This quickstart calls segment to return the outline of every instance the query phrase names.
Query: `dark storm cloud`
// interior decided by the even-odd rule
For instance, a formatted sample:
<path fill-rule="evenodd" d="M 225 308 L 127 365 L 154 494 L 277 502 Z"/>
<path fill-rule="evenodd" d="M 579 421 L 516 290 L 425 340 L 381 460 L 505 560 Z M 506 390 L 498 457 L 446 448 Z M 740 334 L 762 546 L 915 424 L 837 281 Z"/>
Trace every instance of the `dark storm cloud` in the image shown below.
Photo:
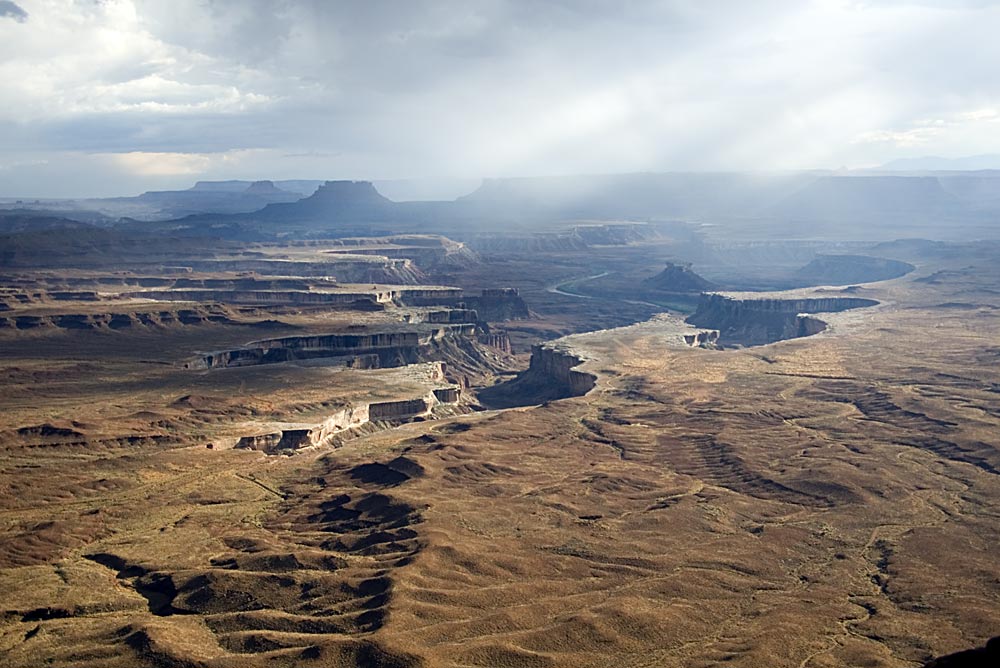
<path fill-rule="evenodd" d="M 19 22 L 23 22 L 27 20 L 28 16 L 27 12 L 15 3 L 9 0 L 0 0 L 0 18 L 10 18 Z"/>

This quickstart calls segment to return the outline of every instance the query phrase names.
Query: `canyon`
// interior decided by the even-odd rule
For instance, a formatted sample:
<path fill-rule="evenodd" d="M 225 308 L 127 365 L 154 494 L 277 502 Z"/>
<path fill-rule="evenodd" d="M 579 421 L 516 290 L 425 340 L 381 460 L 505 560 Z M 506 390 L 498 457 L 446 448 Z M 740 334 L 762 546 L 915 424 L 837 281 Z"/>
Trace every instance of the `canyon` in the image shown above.
<path fill-rule="evenodd" d="M 490 666 L 866 666 L 912 668 L 987 646 L 1000 622 L 995 518 L 1000 491 L 1000 395 L 997 243 L 876 240 L 848 229 L 833 238 L 791 238 L 780 228 L 622 215 L 655 210 L 669 185 L 678 209 L 709 210 L 681 197 L 693 185 L 712 183 L 736 200 L 740 179 L 651 177 L 610 182 L 637 195 L 631 202 L 595 191 L 587 202 L 552 195 L 560 180 L 496 181 L 454 205 L 392 203 L 364 182 L 325 184 L 313 197 L 222 215 L 252 197 L 285 198 L 282 183 L 231 185 L 240 196 L 184 195 L 215 207 L 175 221 L 126 222 L 102 231 L 67 226 L 62 234 L 15 232 L 0 257 L 0 666 L 376 666 L 402 668 Z M 810 177 L 796 187 L 857 200 L 864 187 Z M 484 230 L 461 216 L 492 211 L 518 223 Z M 120 206 L 172 206 L 167 194 Z M 458 239 L 427 233 L 448 228 Z"/>

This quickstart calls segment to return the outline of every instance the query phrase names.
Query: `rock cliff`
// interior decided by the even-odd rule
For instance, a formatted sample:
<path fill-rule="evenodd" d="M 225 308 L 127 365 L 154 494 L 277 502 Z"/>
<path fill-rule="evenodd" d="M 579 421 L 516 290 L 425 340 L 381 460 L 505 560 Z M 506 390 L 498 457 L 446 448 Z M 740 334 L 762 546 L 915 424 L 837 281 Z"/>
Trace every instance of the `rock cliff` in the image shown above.
<path fill-rule="evenodd" d="M 525 319 L 531 316 L 526 304 L 516 288 L 500 288 L 498 289 L 484 289 L 479 297 L 466 297 L 464 301 L 468 308 L 475 309 L 481 319 L 490 322 L 499 322 L 509 320 Z"/>
<path fill-rule="evenodd" d="M 439 236 L 417 235 L 399 235 L 388 237 L 366 237 L 325 240 L 321 243 L 330 247 L 322 252 L 334 255 L 364 255 L 411 259 L 424 271 L 442 271 L 472 267 L 481 260 L 476 253 L 463 243 Z"/>
<path fill-rule="evenodd" d="M 709 327 L 719 330 L 719 342 L 724 345 L 760 345 L 780 340 L 805 336 L 823 331 L 825 324 L 822 320 L 803 314 L 829 313 L 877 305 L 876 300 L 853 297 L 834 297 L 738 298 L 718 293 L 705 293 L 701 298 L 697 311 L 687 319 L 687 323 L 701 327 Z"/>
<path fill-rule="evenodd" d="M 290 425 L 264 432 L 240 437 L 236 443 L 235 448 L 256 450 L 270 454 L 289 454 L 303 448 L 337 444 L 363 430 L 395 425 L 419 417 L 433 417 L 435 409 L 443 405 L 458 404 L 462 398 L 461 389 L 455 386 L 447 386 L 433 389 L 424 395 L 412 398 L 347 405 L 333 413 L 320 423 L 313 425 Z"/>
<path fill-rule="evenodd" d="M 338 281 L 348 283 L 371 283 L 405 285 L 416 285 L 427 282 L 426 276 L 410 258 L 391 258 L 379 256 L 354 256 L 347 258 L 331 255 L 329 262 L 313 261 L 300 261 L 273 259 L 217 259 L 192 261 L 187 264 L 196 271 L 217 272 L 252 272 L 268 276 L 335 277 Z"/>
<path fill-rule="evenodd" d="M 479 296 L 465 296 L 460 289 L 450 293 L 443 290 L 428 291 L 423 294 L 416 290 L 407 290 L 399 294 L 398 301 L 406 305 L 419 306 L 443 305 L 476 310 L 481 321 L 492 322 L 529 318 L 530 313 L 526 304 L 516 288 L 483 289 Z"/>
<path fill-rule="evenodd" d="M 56 329 L 73 330 L 119 330 L 135 328 L 161 328 L 179 326 L 202 325 L 211 323 L 238 324 L 223 307 L 204 306 L 173 311 L 141 311 L 106 313 L 79 313 L 36 315 L 8 315 L 0 318 L 0 330 L 52 330 Z"/>
<path fill-rule="evenodd" d="M 449 370 L 456 378 L 476 375 L 484 370 L 504 367 L 502 355 L 509 351 L 509 340 L 500 334 L 496 339 L 480 340 L 490 332 L 474 322 L 442 325 L 417 324 L 408 329 L 284 337 L 258 341 L 241 348 L 205 354 L 186 364 L 187 368 L 222 368 L 257 365 L 320 358 L 329 358 L 351 368 L 371 369 L 397 367 L 424 362 L 439 361 L 447 362 Z"/>
<path fill-rule="evenodd" d="M 374 310 L 382 308 L 377 293 L 323 292 L 303 290 L 233 290 L 211 289 L 172 289 L 170 290 L 148 290 L 123 293 L 126 297 L 166 301 L 215 302 L 231 304 L 250 305 L 338 306 L 356 308 L 362 310 Z"/>
<path fill-rule="evenodd" d="M 529 368 L 529 372 L 536 375 L 545 380 L 547 384 L 555 385 L 567 396 L 578 396 L 586 394 L 595 386 L 597 376 L 574 369 L 585 361 L 578 355 L 566 349 L 557 346 L 541 344 L 533 347 Z"/>
<path fill-rule="evenodd" d="M 585 361 L 580 355 L 556 342 L 551 342 L 533 346 L 528 370 L 521 373 L 512 381 L 491 387 L 479 392 L 480 403 L 492 409 L 507 408 L 535 404 L 558 399 L 587 394 L 596 384 L 597 376 L 575 369 Z"/>

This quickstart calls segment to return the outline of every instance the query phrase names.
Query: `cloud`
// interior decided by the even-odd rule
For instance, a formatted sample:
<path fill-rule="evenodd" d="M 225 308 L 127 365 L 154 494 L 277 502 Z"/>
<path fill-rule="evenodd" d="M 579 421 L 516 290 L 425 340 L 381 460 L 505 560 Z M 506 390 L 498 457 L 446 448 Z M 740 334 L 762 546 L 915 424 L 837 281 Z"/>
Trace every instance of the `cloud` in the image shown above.
<path fill-rule="evenodd" d="M 18 5 L 16 3 L 9 0 L 0 0 L 0 18 L 10 18 L 18 22 L 25 22 L 28 17 L 28 13 Z"/>
<path fill-rule="evenodd" d="M 130 152 L 98 155 L 94 157 L 111 160 L 124 170 L 134 174 L 145 176 L 169 176 L 199 174 L 240 165 L 253 158 L 254 150 L 242 150 L 213 153 Z"/>
<path fill-rule="evenodd" d="M 887 130 L 869 131 L 861 134 L 855 139 L 855 143 L 889 143 L 901 148 L 907 148 L 925 144 L 933 138 L 941 134 L 943 128 L 932 126 L 900 130 Z"/>
<path fill-rule="evenodd" d="M 949 114 L 943 118 L 932 118 L 918 119 L 909 123 L 910 127 L 874 130 L 861 133 L 853 139 L 854 144 L 886 144 L 905 149 L 929 144 L 936 142 L 941 145 L 967 146 L 967 151 L 977 152 L 975 142 L 994 135 L 997 129 L 990 126 L 1000 123 L 1000 108 L 981 108 Z"/>
<path fill-rule="evenodd" d="M 152 178 L 149 169 L 231 170 L 259 169 L 260 178 L 282 171 L 308 177 L 402 178 L 685 169 L 775 169 L 886 162 L 918 148 L 957 156 L 979 142 L 970 152 L 1000 152 L 1000 132 L 982 132 L 989 118 L 960 119 L 1000 108 L 1000 82 L 994 71 L 1000 48 L 991 28 L 1000 22 L 1000 3 L 981 0 L 869 0 L 738 1 L 646 0 L 610 4 L 591 0 L 443 0 L 334 3 L 317 0 L 101 0 L 37 0 L 27 23 L 0 25 L 0 150 L 34 160 L 72 152 L 98 169 L 133 169 Z M 114 161 L 92 157 L 114 154 L 245 155 L 243 161 L 185 158 L 144 161 L 135 157 Z M 926 119 L 944 119 L 947 127 L 921 124 Z"/>

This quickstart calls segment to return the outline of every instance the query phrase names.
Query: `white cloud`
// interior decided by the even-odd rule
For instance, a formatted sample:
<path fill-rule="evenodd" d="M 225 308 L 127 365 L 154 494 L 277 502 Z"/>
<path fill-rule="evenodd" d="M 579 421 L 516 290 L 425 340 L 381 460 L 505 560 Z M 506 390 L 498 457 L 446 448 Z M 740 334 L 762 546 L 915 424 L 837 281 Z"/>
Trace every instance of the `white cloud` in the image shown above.
<path fill-rule="evenodd" d="M 134 174 L 146 176 L 161 176 L 201 174 L 228 164 L 238 165 L 246 160 L 254 152 L 250 151 L 231 151 L 233 152 L 200 154 L 194 153 L 145 152 L 134 152 L 94 155 L 98 159 L 103 158 L 111 160 L 124 170 Z"/>
<path fill-rule="evenodd" d="M 907 148 L 925 144 L 935 137 L 941 134 L 942 130 L 940 127 L 927 126 L 913 128 L 906 130 L 881 130 L 864 132 L 857 136 L 854 143 L 887 143 L 902 148 Z"/>
<path fill-rule="evenodd" d="M 162 41 L 143 27 L 130 0 L 107 0 L 97 3 L 82 3 L 69 0 L 48 0 L 33 7 L 30 21 L 5 31 L 0 40 L 0 78 L 6 83 L 0 90 L 0 119 L 21 123 L 136 110 L 150 114 L 154 123 L 156 114 L 192 111 L 234 112 L 270 102 L 269 96 L 242 87 L 245 82 L 229 76 L 212 77 L 210 71 L 214 61 L 202 55 Z"/>
<path fill-rule="evenodd" d="M 887 144 L 900 149 L 907 149 L 921 147 L 924 152 L 929 149 L 945 154 L 963 155 L 969 153 L 982 153 L 985 142 L 996 135 L 996 128 L 990 125 L 1000 123 L 1000 111 L 993 108 L 983 108 L 949 114 L 942 118 L 921 118 L 910 122 L 909 127 L 866 131 L 859 134 L 852 141 L 857 144 Z"/>
<path fill-rule="evenodd" d="M 963 121 L 989 121 L 1000 122 L 1000 109 L 994 108 L 983 108 L 966 112 L 959 114 L 958 118 Z"/>
<path fill-rule="evenodd" d="M 674 169 L 798 168 L 884 162 L 918 148 L 948 154 L 1000 152 L 1000 81 L 995 75 L 1000 49 L 992 28 L 1000 22 L 1000 4 L 983 0 L 947 2 L 934 0 L 824 0 L 699 3 L 692 0 L 652 0 L 630 3 L 431 0 L 333 3 L 316 0 L 101 0 L 19 0 L 29 19 L 0 22 L 0 149 L 30 161 L 75 154 L 73 164 L 149 176 L 241 173 L 253 168 L 261 178 L 295 171 L 295 176 L 384 178 Z M 128 155 L 116 161 L 93 156 Z"/>

